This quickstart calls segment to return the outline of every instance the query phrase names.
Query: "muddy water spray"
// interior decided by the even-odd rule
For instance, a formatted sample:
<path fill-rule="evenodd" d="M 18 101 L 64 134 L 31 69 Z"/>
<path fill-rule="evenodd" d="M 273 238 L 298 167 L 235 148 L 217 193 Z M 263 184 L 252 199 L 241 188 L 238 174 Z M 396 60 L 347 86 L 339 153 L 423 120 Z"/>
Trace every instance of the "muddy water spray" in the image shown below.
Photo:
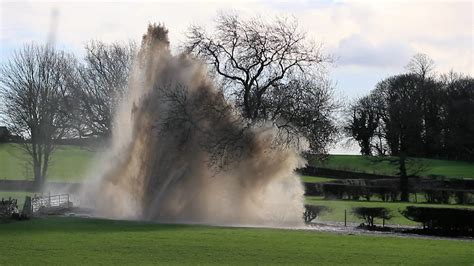
<path fill-rule="evenodd" d="M 293 148 L 279 147 L 276 141 L 276 129 L 263 123 L 259 126 L 248 127 L 214 87 L 203 65 L 184 55 L 172 56 L 169 50 L 169 44 L 166 30 L 159 26 L 150 26 L 143 40 L 142 46 L 130 80 L 129 91 L 116 114 L 112 146 L 100 165 L 97 177 L 84 187 L 84 202 L 88 202 L 96 208 L 100 215 L 113 218 L 126 218 L 173 222 L 190 222 L 220 224 L 235 224 L 276 226 L 300 224 L 303 210 L 303 189 L 298 177 L 293 172 L 305 162 Z M 218 170 L 213 165 L 221 165 Z"/>

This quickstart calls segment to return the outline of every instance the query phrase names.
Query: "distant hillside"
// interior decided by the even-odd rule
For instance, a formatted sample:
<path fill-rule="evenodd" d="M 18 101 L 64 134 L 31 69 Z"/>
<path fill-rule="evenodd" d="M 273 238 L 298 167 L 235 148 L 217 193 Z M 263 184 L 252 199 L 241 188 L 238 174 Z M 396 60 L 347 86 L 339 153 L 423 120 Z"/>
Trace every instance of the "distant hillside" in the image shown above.
<path fill-rule="evenodd" d="M 308 163 L 312 166 L 357 172 L 370 173 L 388 175 L 396 175 L 398 172 L 397 165 L 392 164 L 387 160 L 381 160 L 381 158 L 375 157 L 355 155 L 331 155 L 326 161 L 322 162 L 311 158 Z M 421 165 L 422 171 L 417 175 L 424 176 L 442 176 L 452 178 L 474 178 L 474 163 L 460 161 L 440 160 L 432 159 L 418 158 L 414 159 L 408 160 L 408 171 L 413 173 L 414 169 L 419 169 Z M 397 157 L 387 157 L 392 159 Z"/>
<path fill-rule="evenodd" d="M 59 146 L 53 156 L 48 177 L 49 180 L 67 181 L 79 181 L 87 172 L 92 165 L 96 153 L 87 149 L 75 146 Z M 386 161 L 382 161 L 372 160 L 371 158 L 357 155 L 331 155 L 327 161 L 321 162 L 314 160 L 310 160 L 310 165 L 318 167 L 323 167 L 342 170 L 391 175 L 395 175 L 397 172 L 396 166 L 390 164 Z M 22 152 L 14 147 L 18 144 L 0 144 L 0 179 L 32 179 L 32 171 Z M 424 176 L 435 175 L 440 176 L 464 178 L 474 178 L 474 163 L 455 161 L 424 159 L 420 159 L 426 169 L 421 174 Z M 311 177 L 306 177 L 305 181 L 311 182 L 315 182 L 323 180 L 315 180 Z"/>

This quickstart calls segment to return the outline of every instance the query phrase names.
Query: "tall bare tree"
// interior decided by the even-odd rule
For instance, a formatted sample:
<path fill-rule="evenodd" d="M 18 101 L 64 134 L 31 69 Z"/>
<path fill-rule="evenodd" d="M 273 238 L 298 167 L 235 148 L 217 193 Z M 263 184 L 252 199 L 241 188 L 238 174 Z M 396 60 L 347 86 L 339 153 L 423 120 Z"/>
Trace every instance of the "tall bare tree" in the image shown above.
<path fill-rule="evenodd" d="M 120 43 L 114 43 L 108 44 L 98 41 L 92 41 L 86 45 L 86 55 L 82 64 L 78 65 L 76 83 L 72 92 L 77 102 L 77 117 L 75 126 L 81 136 L 97 136 L 106 138 L 110 136 L 112 128 L 112 118 L 114 111 L 128 84 L 128 79 L 132 66 L 136 51 L 136 45 L 132 42 L 124 44 Z"/>
<path fill-rule="evenodd" d="M 277 84 L 263 96 L 261 108 L 262 117 L 273 122 L 275 126 L 279 129 L 280 139 L 287 144 L 300 140 L 294 136 L 303 136 L 309 142 L 310 150 L 318 154 L 326 154 L 328 145 L 334 141 L 337 131 L 335 112 L 341 105 L 333 99 L 333 88 L 331 83 L 327 80 L 323 78 L 314 78 L 301 77 L 294 78 L 285 83 Z"/>
<path fill-rule="evenodd" d="M 0 94 L 3 105 L 1 109 L 5 122 L 12 133 L 22 137 L 26 140 L 18 146 L 28 154 L 33 170 L 35 183 L 37 188 L 42 186 L 46 178 L 51 155 L 54 150 L 54 142 L 68 133 L 70 114 L 67 91 L 68 84 L 70 84 L 74 58 L 64 52 L 54 50 L 50 47 L 32 44 L 25 46 L 14 54 L 11 59 L 0 67 Z"/>
<path fill-rule="evenodd" d="M 329 57 L 322 55 L 320 45 L 316 45 L 309 40 L 304 32 L 299 31 L 297 22 L 289 19 L 277 19 L 268 23 L 259 18 L 244 20 L 236 15 L 228 14 L 220 14 L 216 21 L 216 26 L 214 34 L 209 34 L 200 26 L 191 26 L 185 47 L 186 51 L 193 54 L 208 64 L 218 80 L 225 84 L 226 95 L 230 95 L 248 123 L 286 121 L 275 124 L 286 130 L 291 129 L 298 129 L 291 132 L 296 135 L 303 132 L 313 134 L 316 127 L 333 129 L 334 124 L 325 124 L 332 121 L 326 112 L 320 112 L 321 100 L 325 100 L 325 107 L 332 106 L 326 102 L 333 100 L 326 92 L 328 87 L 321 86 L 321 80 L 306 82 L 319 74 L 325 63 L 330 61 Z M 326 140 L 327 135 L 309 137 L 314 152 L 320 152 L 325 143 L 315 143 L 323 138 Z M 289 96 L 293 99 L 318 100 L 317 104 L 304 103 L 294 100 L 281 98 Z M 294 111 L 301 111 L 301 113 L 289 114 Z"/>

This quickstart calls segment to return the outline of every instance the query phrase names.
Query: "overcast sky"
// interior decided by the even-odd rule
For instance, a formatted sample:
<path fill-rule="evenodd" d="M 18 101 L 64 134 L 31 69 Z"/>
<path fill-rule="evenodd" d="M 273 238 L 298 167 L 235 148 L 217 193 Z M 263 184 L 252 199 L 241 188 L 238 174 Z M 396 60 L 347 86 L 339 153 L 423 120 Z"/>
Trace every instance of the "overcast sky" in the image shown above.
<path fill-rule="evenodd" d="M 190 24 L 199 24 L 210 28 L 218 12 L 234 11 L 245 17 L 261 16 L 267 18 L 280 15 L 295 17 L 312 39 L 323 44 L 325 51 L 337 60 L 330 70 L 331 77 L 336 84 L 338 97 L 348 100 L 366 94 L 382 78 L 402 72 L 410 57 L 419 52 L 425 53 L 435 60 L 437 72 L 446 72 L 451 69 L 467 74 L 474 75 L 473 62 L 474 53 L 473 16 L 474 10 L 473 1 L 333 1 L 329 0 L 315 1 L 272 1 L 268 0 L 256 1 L 124 1 L 2 1 L 0 5 L 0 46 L 0 64 L 8 59 L 12 52 L 23 44 L 32 41 L 45 43 L 54 31 L 55 46 L 82 55 L 84 43 L 92 39 L 106 41 L 139 40 L 150 22 L 164 23 L 170 32 L 170 40 L 175 48 L 180 45 Z"/>

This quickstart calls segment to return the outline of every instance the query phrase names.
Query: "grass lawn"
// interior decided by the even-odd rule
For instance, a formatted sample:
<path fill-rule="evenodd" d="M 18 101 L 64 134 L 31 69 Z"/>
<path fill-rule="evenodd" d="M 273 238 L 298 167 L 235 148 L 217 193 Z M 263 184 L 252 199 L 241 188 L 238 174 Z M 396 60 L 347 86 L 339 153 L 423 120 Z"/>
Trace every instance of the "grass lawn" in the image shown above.
<path fill-rule="evenodd" d="M 318 177 L 312 176 L 300 175 L 302 181 L 308 183 L 315 183 L 326 182 L 334 180 L 333 178 Z"/>
<path fill-rule="evenodd" d="M 50 167 L 48 173 L 48 180 L 65 181 L 79 181 L 83 174 L 85 174 L 93 158 L 95 153 L 75 146 L 58 146 L 51 159 Z M 14 146 L 17 144 L 0 144 L 0 179 L 32 180 L 33 175 L 31 167 L 25 159 L 25 154 L 19 149 Z"/>
<path fill-rule="evenodd" d="M 429 204 L 423 203 L 404 203 L 400 202 L 362 201 L 336 200 L 325 200 L 320 197 L 313 197 L 309 196 L 305 198 L 307 204 L 328 206 L 332 211 L 324 214 L 319 218 L 322 221 L 344 222 L 344 210 L 347 210 L 347 221 L 350 222 L 361 223 L 362 220 L 352 215 L 351 210 L 352 207 L 385 207 L 392 211 L 393 218 L 385 223 L 387 224 L 400 225 L 418 225 L 420 224 L 407 219 L 399 213 L 399 210 L 403 210 L 407 206 L 435 207 L 444 208 L 474 208 L 474 206 L 458 205 Z M 382 224 L 382 221 L 376 219 L 376 223 Z"/>
<path fill-rule="evenodd" d="M 235 265 L 258 264 L 316 264 L 320 265 L 351 264 L 369 264 L 376 265 L 399 264 L 452 265 L 472 265 L 474 261 L 474 241 L 422 239 L 380 236 L 349 235 L 293 230 L 287 230 L 176 225 L 165 225 L 135 222 L 73 218 L 46 218 L 0 225 L 0 234 L 4 244 L 0 257 L 0 265 L 9 264 L 46 265 L 80 265 L 103 264 L 113 265 L 176 264 L 231 264 Z"/>
<path fill-rule="evenodd" d="M 309 163 L 314 166 L 343 170 L 361 172 L 381 174 L 394 175 L 398 172 L 397 166 L 387 161 L 381 161 L 374 157 L 355 155 L 330 155 L 327 161 L 323 162 L 319 162 L 314 160 L 309 160 Z M 419 158 L 408 162 L 408 170 L 413 169 L 414 161 L 417 165 L 421 164 L 425 170 L 421 172 L 422 176 L 436 175 L 441 176 L 463 178 L 474 178 L 474 163 L 461 161 L 440 160 Z"/>

